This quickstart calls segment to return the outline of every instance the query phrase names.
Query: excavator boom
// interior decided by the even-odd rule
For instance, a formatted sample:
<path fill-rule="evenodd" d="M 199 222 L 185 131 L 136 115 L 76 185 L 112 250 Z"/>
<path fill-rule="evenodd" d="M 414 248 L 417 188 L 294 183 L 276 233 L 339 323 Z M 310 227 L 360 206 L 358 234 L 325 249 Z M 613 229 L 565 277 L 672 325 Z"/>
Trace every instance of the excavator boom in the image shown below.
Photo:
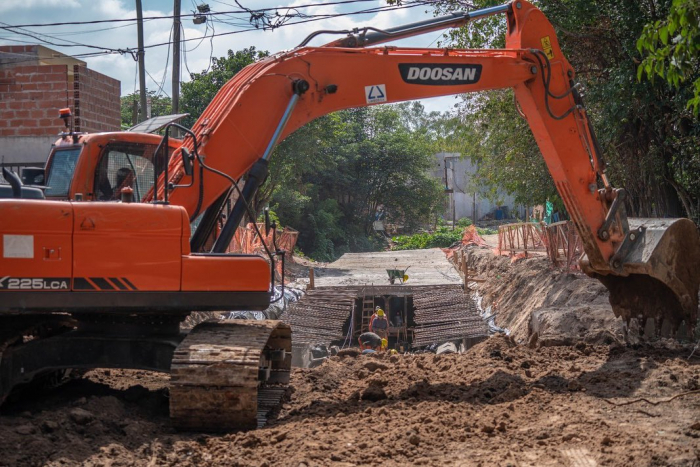
<path fill-rule="evenodd" d="M 700 268 L 688 266 L 700 260 L 700 240 L 692 222 L 687 219 L 650 223 L 628 221 L 624 207 L 625 190 L 613 188 L 606 175 L 604 159 L 575 83 L 575 71 L 563 55 L 553 28 L 541 11 L 526 1 L 517 0 L 502 6 L 430 20 L 386 31 L 366 30 L 332 42 L 323 47 L 303 47 L 264 59 L 244 69 L 225 85 L 193 127 L 198 151 L 208 165 L 238 180 L 256 164 L 266 164 L 274 144 L 313 119 L 340 109 L 512 87 L 520 110 L 530 126 L 563 201 L 581 237 L 587 255 L 582 268 L 590 275 L 598 278 L 609 288 L 614 311 L 628 322 L 633 318 L 670 317 L 674 329 L 683 321 L 694 327 L 697 313 Z M 364 46 L 413 35 L 441 27 L 462 25 L 470 19 L 500 13 L 507 13 L 506 49 L 472 50 L 402 48 L 394 47 L 368 48 Z M 172 191 L 170 201 L 185 206 L 192 220 L 230 188 L 230 180 L 202 170 L 191 186 Z M 230 218 L 215 252 L 223 250 L 244 212 L 242 205 Z M 171 183 L 182 183 L 183 171 L 179 157 L 171 158 Z M 186 138 L 183 146 L 191 152 L 195 149 L 195 138 Z M 651 296 L 657 299 L 630 302 L 629 296 Z M 243 195 L 249 199 L 254 187 Z M 265 175 L 251 177 L 261 182 Z M 158 197 L 163 198 L 163 183 Z"/>

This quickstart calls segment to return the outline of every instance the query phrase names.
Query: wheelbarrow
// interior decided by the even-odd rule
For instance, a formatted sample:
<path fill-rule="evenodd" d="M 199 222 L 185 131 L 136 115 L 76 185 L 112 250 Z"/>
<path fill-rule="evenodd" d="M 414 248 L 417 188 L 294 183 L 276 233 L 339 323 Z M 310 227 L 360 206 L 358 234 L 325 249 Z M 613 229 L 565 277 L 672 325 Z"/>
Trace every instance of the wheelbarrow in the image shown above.
<path fill-rule="evenodd" d="M 396 280 L 403 284 L 409 278 L 405 273 L 411 266 L 403 270 L 397 269 L 386 269 L 389 279 L 390 284 L 394 284 Z"/>

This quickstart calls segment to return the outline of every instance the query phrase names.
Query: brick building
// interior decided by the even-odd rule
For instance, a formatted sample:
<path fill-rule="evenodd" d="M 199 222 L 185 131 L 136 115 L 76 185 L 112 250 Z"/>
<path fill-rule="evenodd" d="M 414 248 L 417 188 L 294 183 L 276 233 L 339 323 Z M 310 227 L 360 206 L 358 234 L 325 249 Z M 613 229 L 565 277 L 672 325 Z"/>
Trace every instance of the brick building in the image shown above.
<path fill-rule="evenodd" d="M 0 163 L 11 164 L 44 163 L 51 144 L 57 139 L 57 134 L 64 130 L 63 123 L 58 117 L 58 108 L 70 107 L 74 114 L 76 131 L 89 132 L 118 131 L 120 127 L 120 82 L 87 68 L 84 62 L 39 45 L 23 46 L 0 46 Z"/>

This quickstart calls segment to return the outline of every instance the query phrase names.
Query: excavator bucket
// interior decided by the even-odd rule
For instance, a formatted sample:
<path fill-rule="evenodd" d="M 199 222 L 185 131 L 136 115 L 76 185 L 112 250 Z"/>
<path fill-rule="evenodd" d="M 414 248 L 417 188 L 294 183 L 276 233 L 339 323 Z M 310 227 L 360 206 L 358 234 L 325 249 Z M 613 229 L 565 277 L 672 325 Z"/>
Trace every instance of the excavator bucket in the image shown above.
<path fill-rule="evenodd" d="M 654 219 L 630 218 L 628 238 L 621 248 L 624 257 L 616 257 L 610 262 L 613 270 L 603 273 L 593 270 L 587 262 L 582 263 L 584 272 L 599 279 L 610 292 L 610 302 L 616 316 L 621 316 L 629 326 L 631 319 L 637 319 L 641 335 L 651 324 L 646 320 L 653 317 L 655 335 L 674 336 L 684 323 L 689 337 L 693 336 L 698 313 L 698 291 L 700 284 L 700 238 L 697 227 L 688 219 Z"/>

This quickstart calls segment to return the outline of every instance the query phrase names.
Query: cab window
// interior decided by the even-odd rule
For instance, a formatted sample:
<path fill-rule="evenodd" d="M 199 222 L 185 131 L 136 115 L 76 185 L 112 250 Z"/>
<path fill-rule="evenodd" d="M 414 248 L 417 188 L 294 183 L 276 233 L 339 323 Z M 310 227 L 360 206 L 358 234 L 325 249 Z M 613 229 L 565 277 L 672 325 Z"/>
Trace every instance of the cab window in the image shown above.
<path fill-rule="evenodd" d="M 95 176 L 95 199 L 101 201 L 119 200 L 123 189 L 127 187 L 133 189 L 135 201 L 140 201 L 148 194 L 153 185 L 154 175 L 153 154 L 155 149 L 155 145 L 127 144 L 108 144 L 104 149 L 100 160 L 97 166 Z"/>
<path fill-rule="evenodd" d="M 56 150 L 48 168 L 48 175 L 46 185 L 45 196 L 50 197 L 67 197 L 81 149 L 80 146 L 76 148 L 64 149 Z"/>

